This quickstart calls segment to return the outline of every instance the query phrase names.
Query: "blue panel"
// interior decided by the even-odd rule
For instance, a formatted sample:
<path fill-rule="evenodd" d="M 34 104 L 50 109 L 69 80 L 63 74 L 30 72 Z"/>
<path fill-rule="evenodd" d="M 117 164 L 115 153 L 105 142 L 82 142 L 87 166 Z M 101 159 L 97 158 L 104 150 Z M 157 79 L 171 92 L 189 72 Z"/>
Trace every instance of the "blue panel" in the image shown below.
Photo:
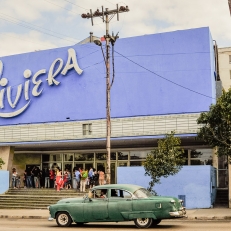
<path fill-rule="evenodd" d="M 116 41 L 115 49 L 118 53 L 115 53 L 115 80 L 111 92 L 111 116 L 115 118 L 122 117 L 159 115 L 207 111 L 215 96 L 213 53 L 211 36 L 208 28 L 194 29 L 120 39 Z M 78 63 L 83 72 L 80 76 L 73 68 L 65 76 L 61 74 L 57 75 L 56 79 L 61 84 L 48 86 L 47 76 L 51 65 L 55 59 L 60 58 L 64 61 L 62 70 L 67 61 L 69 47 L 48 50 L 0 58 L 4 66 L 2 77 L 8 79 L 8 85 L 0 87 L 4 96 L 3 102 L 0 101 L 0 125 L 13 124 L 55 122 L 74 120 L 84 120 L 105 118 L 106 97 L 105 88 L 105 66 L 100 48 L 93 44 L 77 45 L 72 47 L 76 51 Z M 30 69 L 33 75 L 43 68 L 47 72 L 37 78 L 43 82 L 37 91 L 43 90 L 38 97 L 32 95 L 33 83 L 30 77 L 29 99 L 27 101 L 24 95 L 26 78 L 22 75 L 26 69 Z M 12 85 L 12 103 L 16 99 L 17 87 L 22 84 L 22 93 L 14 109 L 10 106 L 7 99 L 6 88 Z M 1 118 L 2 113 L 13 113 L 22 108 L 30 101 L 29 106 L 19 115 L 9 118 Z M 55 70 L 59 67 L 57 63 Z M 130 58 L 132 62 L 125 58 Z"/>
<path fill-rule="evenodd" d="M 183 202 L 183 206 L 186 207 L 186 196 L 184 195 L 178 195 L 178 198 L 182 200 Z"/>
<path fill-rule="evenodd" d="M 184 195 L 187 199 L 186 209 L 205 208 L 210 208 L 213 202 L 214 194 L 216 192 L 211 192 L 211 182 L 214 181 L 214 176 L 212 173 L 214 170 L 214 168 L 210 166 L 202 166 L 185 166 L 181 169 L 179 173 L 173 176 L 169 176 L 168 178 L 161 178 L 161 184 L 156 184 L 154 188 L 158 195 L 165 196 L 173 196 L 177 198 L 180 195 Z M 117 167 L 117 183 L 134 184 L 140 185 L 147 188 L 150 180 L 149 176 L 144 176 L 145 172 L 143 167 Z"/>
<path fill-rule="evenodd" d="M 9 171 L 0 170 L 0 177 L 1 181 L 0 186 L 0 194 L 2 194 L 6 192 L 9 188 Z"/>

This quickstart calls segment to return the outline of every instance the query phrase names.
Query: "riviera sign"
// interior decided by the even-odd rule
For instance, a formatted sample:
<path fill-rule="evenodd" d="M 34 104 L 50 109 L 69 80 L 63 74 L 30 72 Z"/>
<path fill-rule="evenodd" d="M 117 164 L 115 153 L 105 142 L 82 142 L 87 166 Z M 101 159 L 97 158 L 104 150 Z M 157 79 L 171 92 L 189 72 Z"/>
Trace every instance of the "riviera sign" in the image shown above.
<path fill-rule="evenodd" d="M 0 117 L 7 118 L 14 117 L 24 112 L 28 107 L 31 101 L 29 91 L 31 84 L 32 86 L 32 90 L 31 92 L 34 97 L 37 97 L 42 94 L 43 89 L 40 89 L 41 85 L 43 81 L 39 77 L 47 73 L 47 69 L 42 69 L 38 71 L 32 76 L 32 72 L 30 69 L 26 69 L 23 74 L 23 75 L 26 80 L 23 84 L 18 84 L 17 89 L 16 98 L 12 99 L 12 86 L 7 86 L 9 82 L 7 78 L 2 77 L 3 73 L 3 64 L 0 59 L 0 88 L 2 88 L 0 91 L 0 107 L 2 110 L 5 106 L 5 98 L 12 109 L 16 108 L 16 107 L 24 92 L 24 97 L 27 102 L 24 106 L 19 109 L 12 112 L 0 112 Z M 54 60 L 49 69 L 47 77 L 47 82 L 49 86 L 54 85 L 58 85 L 61 83 L 55 79 L 58 75 L 60 73 L 65 76 L 69 70 L 71 70 L 73 67 L 80 76 L 83 71 L 79 66 L 77 61 L 75 49 L 71 48 L 68 51 L 68 58 L 65 67 L 63 61 L 60 57 Z"/>

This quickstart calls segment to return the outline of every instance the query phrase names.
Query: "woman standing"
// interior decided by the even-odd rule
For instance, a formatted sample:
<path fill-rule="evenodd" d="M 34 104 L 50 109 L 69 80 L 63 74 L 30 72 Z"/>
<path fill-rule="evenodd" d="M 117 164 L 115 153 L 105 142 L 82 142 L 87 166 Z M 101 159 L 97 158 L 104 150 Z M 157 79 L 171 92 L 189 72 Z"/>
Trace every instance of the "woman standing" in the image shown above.
<path fill-rule="evenodd" d="M 17 181 L 16 183 L 17 179 L 17 175 L 18 175 L 15 167 L 14 169 L 13 167 L 12 172 L 12 188 L 16 189 L 17 184 L 16 186 Z"/>
<path fill-rule="evenodd" d="M 62 174 L 58 166 L 56 173 L 56 179 L 57 191 L 59 192 L 62 187 L 63 189 L 63 183 Z"/>
<path fill-rule="evenodd" d="M 101 169 L 99 172 L 99 185 L 104 185 L 105 178 L 105 174 Z"/>

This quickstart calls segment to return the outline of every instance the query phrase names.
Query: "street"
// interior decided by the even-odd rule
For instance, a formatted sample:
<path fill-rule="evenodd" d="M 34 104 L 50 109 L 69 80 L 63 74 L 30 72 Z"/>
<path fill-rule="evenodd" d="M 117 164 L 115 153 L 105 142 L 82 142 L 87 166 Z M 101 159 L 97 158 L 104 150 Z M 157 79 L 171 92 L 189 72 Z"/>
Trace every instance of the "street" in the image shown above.
<path fill-rule="evenodd" d="M 7 231 L 18 230 L 25 231 L 34 229 L 34 231 L 39 230 L 45 231 L 52 230 L 57 230 L 57 228 L 64 231 L 69 230 L 76 230 L 79 228 L 79 230 L 91 231 L 106 230 L 138 230 L 135 226 L 133 222 L 107 223 L 93 223 L 85 224 L 82 228 L 73 223 L 70 227 L 64 228 L 60 228 L 57 226 L 55 221 L 50 222 L 44 219 L 0 219 L 1 230 Z M 150 228 L 147 230 L 153 230 L 157 231 L 160 230 L 177 231 L 181 230 L 188 231 L 196 231 L 194 230 L 202 231 L 200 230 L 206 231 L 221 230 L 223 231 L 230 230 L 231 225 L 231 221 L 199 221 L 175 220 L 173 221 L 167 220 L 160 223 L 161 224 L 154 228 Z"/>

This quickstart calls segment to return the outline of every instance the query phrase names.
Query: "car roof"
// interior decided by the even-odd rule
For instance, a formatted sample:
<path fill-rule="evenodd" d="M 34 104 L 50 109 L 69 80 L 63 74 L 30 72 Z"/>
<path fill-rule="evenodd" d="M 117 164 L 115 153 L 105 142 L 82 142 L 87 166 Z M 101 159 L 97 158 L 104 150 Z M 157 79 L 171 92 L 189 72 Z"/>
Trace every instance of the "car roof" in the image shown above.
<path fill-rule="evenodd" d="M 143 187 L 138 185 L 128 184 L 107 184 L 105 185 L 101 185 L 93 187 L 93 189 L 120 189 L 129 191 L 133 193 L 137 190 L 141 188 L 145 188 Z"/>

